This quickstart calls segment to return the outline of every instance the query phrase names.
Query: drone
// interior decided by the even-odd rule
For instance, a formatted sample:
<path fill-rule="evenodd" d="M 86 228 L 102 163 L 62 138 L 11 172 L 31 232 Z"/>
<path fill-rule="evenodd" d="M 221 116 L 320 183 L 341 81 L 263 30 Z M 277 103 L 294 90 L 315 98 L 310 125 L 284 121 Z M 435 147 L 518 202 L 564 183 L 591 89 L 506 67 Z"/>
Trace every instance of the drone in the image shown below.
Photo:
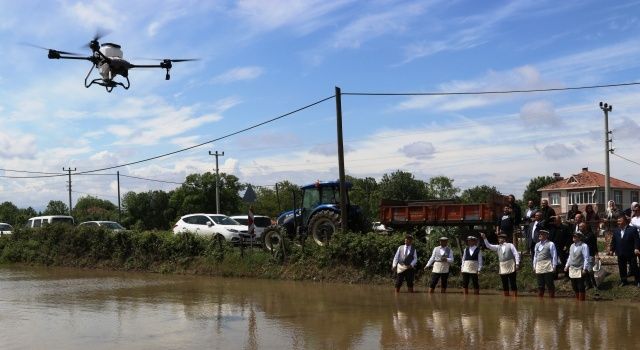
<path fill-rule="evenodd" d="M 165 80 L 170 80 L 170 72 L 173 63 L 191 61 L 195 61 L 199 59 L 150 59 L 160 61 L 159 64 L 144 65 L 138 64 L 133 64 L 123 58 L 123 52 L 120 45 L 113 43 L 100 43 L 99 41 L 104 34 L 97 33 L 90 42 L 85 46 L 93 51 L 90 56 L 75 53 L 52 49 L 30 44 L 28 45 L 47 50 L 49 59 L 60 59 L 83 60 L 90 61 L 92 65 L 85 79 L 84 86 L 88 88 L 95 84 L 104 87 L 109 94 L 115 88 L 119 86 L 127 90 L 131 85 L 128 75 L 130 69 L 137 68 L 160 68 L 166 70 Z M 98 71 L 99 77 L 89 80 L 94 69 Z M 118 76 L 125 78 L 124 82 L 114 80 Z"/>

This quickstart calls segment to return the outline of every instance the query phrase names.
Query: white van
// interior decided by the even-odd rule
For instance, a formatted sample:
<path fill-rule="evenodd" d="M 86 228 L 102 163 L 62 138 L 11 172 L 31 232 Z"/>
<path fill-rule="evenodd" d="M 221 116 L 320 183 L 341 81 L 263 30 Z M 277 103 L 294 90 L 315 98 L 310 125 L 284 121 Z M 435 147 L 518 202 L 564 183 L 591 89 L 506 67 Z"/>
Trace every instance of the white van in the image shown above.
<path fill-rule="evenodd" d="M 58 215 L 51 215 L 47 216 L 43 216 L 35 217 L 29 219 L 26 225 L 27 228 L 36 228 L 44 226 L 48 224 L 65 224 L 74 225 L 74 220 L 72 216 Z"/>

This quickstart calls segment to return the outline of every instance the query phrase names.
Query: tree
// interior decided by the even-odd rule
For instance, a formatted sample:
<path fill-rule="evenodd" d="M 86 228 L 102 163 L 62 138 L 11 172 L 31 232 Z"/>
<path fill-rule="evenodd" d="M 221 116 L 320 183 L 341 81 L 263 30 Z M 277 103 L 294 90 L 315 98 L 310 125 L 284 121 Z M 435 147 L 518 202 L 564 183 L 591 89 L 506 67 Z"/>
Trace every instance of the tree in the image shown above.
<path fill-rule="evenodd" d="M 482 185 L 481 186 L 477 186 L 464 190 L 461 195 L 460 198 L 463 203 L 489 203 L 493 202 L 494 198 L 498 198 L 502 196 L 502 195 L 494 186 Z"/>
<path fill-rule="evenodd" d="M 533 201 L 535 205 L 539 205 L 541 200 L 541 196 L 538 190 L 543 187 L 552 183 L 556 182 L 556 179 L 550 176 L 537 176 L 539 177 L 532 178 L 524 191 L 522 199 L 523 203 L 525 203 L 529 200 Z"/>
<path fill-rule="evenodd" d="M 384 174 L 379 185 L 380 196 L 385 199 L 404 200 L 423 199 L 428 197 L 428 191 L 427 184 L 423 181 L 415 179 L 412 173 L 398 170 L 391 174 Z"/>
<path fill-rule="evenodd" d="M 68 215 L 69 213 L 69 209 L 67 205 L 63 202 L 59 200 L 50 200 L 44 212 L 43 211 L 43 215 Z"/>
<path fill-rule="evenodd" d="M 215 184 L 216 174 L 207 172 L 203 174 L 194 174 L 188 175 L 184 183 L 171 194 L 170 204 L 179 216 L 192 213 L 216 213 L 216 203 Z M 240 183 L 236 176 L 220 173 L 219 182 L 220 213 L 223 213 L 231 215 L 242 212 L 244 207 L 239 192 L 244 189 L 244 185 Z"/>
<path fill-rule="evenodd" d="M 456 198 L 460 190 L 459 188 L 453 186 L 454 180 L 445 176 L 437 176 L 431 178 L 428 183 L 427 187 L 429 195 L 429 198 L 436 199 L 449 199 Z"/>
<path fill-rule="evenodd" d="M 117 206 L 110 201 L 91 196 L 85 196 L 80 198 L 79 198 L 73 210 L 74 216 L 77 222 L 100 220 L 117 220 L 118 218 Z"/>
<path fill-rule="evenodd" d="M 20 212 L 19 208 L 11 202 L 6 201 L 0 204 L 0 222 L 8 223 L 13 225 L 17 225 L 17 220 Z"/>
<path fill-rule="evenodd" d="M 169 199 L 170 193 L 159 190 L 139 193 L 129 192 L 124 195 L 122 202 L 125 214 L 123 221 L 125 226 L 141 230 L 158 229 L 169 229 L 176 217 L 175 210 L 169 206 Z"/>
<path fill-rule="evenodd" d="M 351 182 L 353 186 L 349 194 L 350 203 L 362 207 L 363 215 L 373 221 L 373 219 L 377 218 L 380 198 L 379 186 L 375 179 L 370 177 L 362 178 L 358 178 L 350 176 L 347 176 L 347 181 Z"/>

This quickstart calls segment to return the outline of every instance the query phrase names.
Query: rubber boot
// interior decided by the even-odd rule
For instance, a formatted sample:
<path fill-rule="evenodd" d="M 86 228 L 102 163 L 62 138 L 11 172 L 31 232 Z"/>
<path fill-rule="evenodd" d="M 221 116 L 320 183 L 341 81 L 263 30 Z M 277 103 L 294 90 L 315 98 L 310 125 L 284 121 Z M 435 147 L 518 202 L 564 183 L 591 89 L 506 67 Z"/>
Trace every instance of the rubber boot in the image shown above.
<path fill-rule="evenodd" d="M 581 301 L 585 301 L 586 299 L 586 294 L 585 292 L 581 292 L 579 296 L 579 300 Z"/>
<path fill-rule="evenodd" d="M 467 295 L 468 293 L 468 288 L 464 288 L 464 294 Z"/>
<path fill-rule="evenodd" d="M 510 295 L 509 291 L 503 291 L 503 295 L 506 297 L 510 296 Z"/>
<path fill-rule="evenodd" d="M 474 295 L 479 295 L 480 294 L 479 291 L 481 290 L 477 289 L 474 289 Z"/>
<path fill-rule="evenodd" d="M 544 297 L 544 293 L 545 293 L 544 289 L 539 289 L 538 292 L 538 297 L 540 298 Z"/>
<path fill-rule="evenodd" d="M 395 293 L 397 293 L 395 294 L 400 293 L 400 288 L 395 288 Z"/>
<path fill-rule="evenodd" d="M 430 294 L 434 293 L 435 289 L 436 288 L 430 288 L 429 291 Z"/>

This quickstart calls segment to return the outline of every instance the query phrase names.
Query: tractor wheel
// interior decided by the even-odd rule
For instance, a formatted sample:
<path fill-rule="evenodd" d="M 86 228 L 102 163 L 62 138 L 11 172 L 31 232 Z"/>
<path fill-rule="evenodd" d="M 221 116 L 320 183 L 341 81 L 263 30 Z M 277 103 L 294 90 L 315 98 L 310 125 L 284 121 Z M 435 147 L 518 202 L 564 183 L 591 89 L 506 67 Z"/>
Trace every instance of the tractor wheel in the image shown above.
<path fill-rule="evenodd" d="M 331 238 L 334 234 L 340 230 L 341 222 L 339 214 L 328 210 L 324 210 L 319 212 L 310 219 L 308 229 L 315 242 L 320 246 L 324 246 Z"/>
<path fill-rule="evenodd" d="M 285 235 L 284 230 L 281 226 L 272 225 L 264 229 L 262 236 L 264 249 L 271 252 L 277 249 L 283 244 Z"/>

